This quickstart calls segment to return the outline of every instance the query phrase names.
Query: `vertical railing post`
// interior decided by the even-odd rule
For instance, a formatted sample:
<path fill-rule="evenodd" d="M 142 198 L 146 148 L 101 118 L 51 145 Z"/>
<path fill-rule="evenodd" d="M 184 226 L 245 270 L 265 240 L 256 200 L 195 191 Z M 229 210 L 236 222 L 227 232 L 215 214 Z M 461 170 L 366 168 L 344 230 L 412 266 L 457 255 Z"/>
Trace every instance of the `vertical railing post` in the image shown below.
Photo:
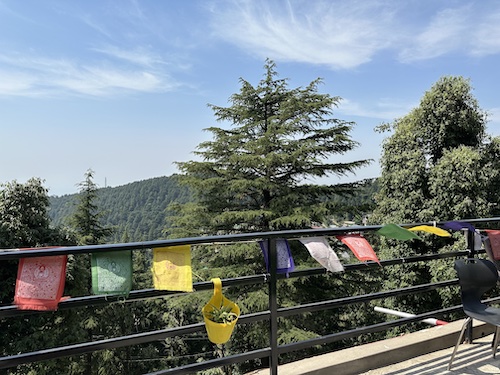
<path fill-rule="evenodd" d="M 269 291 L 270 326 L 270 346 L 271 350 L 270 361 L 270 375 L 278 375 L 278 319 L 277 308 L 278 310 L 277 301 L 277 254 L 276 239 L 271 238 L 266 241 L 268 241 L 270 274 Z"/>
<path fill-rule="evenodd" d="M 476 235 L 475 231 L 471 230 L 472 229 L 467 229 L 467 241 L 469 253 L 468 257 L 470 258 L 474 258 L 476 254 L 475 241 L 475 235 Z M 467 343 L 472 344 L 473 340 L 473 319 L 470 319 L 467 325 L 464 342 L 465 341 Z"/>

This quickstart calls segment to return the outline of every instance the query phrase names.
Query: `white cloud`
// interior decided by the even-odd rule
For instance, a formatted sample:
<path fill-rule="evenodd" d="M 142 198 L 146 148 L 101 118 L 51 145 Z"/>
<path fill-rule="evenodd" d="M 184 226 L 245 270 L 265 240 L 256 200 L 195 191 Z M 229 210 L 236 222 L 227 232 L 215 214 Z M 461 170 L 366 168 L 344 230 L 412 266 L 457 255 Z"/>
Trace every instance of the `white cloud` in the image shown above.
<path fill-rule="evenodd" d="M 212 27 L 216 35 L 260 57 L 327 65 L 333 68 L 352 68 L 371 60 L 375 53 L 390 46 L 395 34 L 391 32 L 393 10 L 376 2 L 349 1 L 344 3 L 336 2 L 303 2 L 297 1 L 286 3 L 280 2 L 277 7 L 275 2 L 255 1 L 226 3 L 219 9 L 213 11 Z M 372 17 L 375 11 L 378 17 Z"/>
<path fill-rule="evenodd" d="M 346 115 L 371 118 L 387 121 L 393 121 L 394 119 L 399 118 L 409 113 L 418 104 L 412 103 L 404 103 L 399 100 L 386 98 L 378 101 L 375 105 L 367 106 L 348 99 L 343 99 L 338 107 L 338 111 Z"/>
<path fill-rule="evenodd" d="M 99 96 L 105 96 L 128 92 L 160 92 L 172 90 L 176 86 L 167 75 L 157 70 L 134 66 L 124 66 L 107 64 L 83 65 L 71 60 L 49 58 L 30 55 L 23 56 L 18 54 L 8 55 L 0 55 L 0 77 L 9 77 L 1 80 L 0 87 L 0 95 L 36 96 L 47 95 L 65 95 L 69 94 Z"/>
<path fill-rule="evenodd" d="M 153 67 L 157 65 L 162 65 L 166 64 L 161 58 L 158 54 L 153 53 L 145 48 L 127 49 L 122 49 L 115 46 L 107 46 L 102 48 L 93 48 L 94 51 L 99 52 L 114 58 L 125 61 L 129 63 L 149 67 Z"/>
<path fill-rule="evenodd" d="M 463 48 L 465 39 L 466 41 L 471 23 L 470 15 L 472 14 L 469 5 L 454 9 L 445 9 L 438 12 L 430 21 L 428 25 L 419 33 L 408 41 L 408 46 L 404 48 L 400 53 L 400 57 L 402 61 L 409 61 L 429 59 L 437 57 Z"/>
<path fill-rule="evenodd" d="M 268 2 L 260 0 L 229 1 L 212 5 L 212 25 L 215 35 L 260 58 L 269 57 L 273 59 L 326 65 L 334 69 L 351 69 L 371 61 L 380 51 L 393 51 L 403 63 L 432 59 L 453 53 L 464 55 L 481 56 L 500 53 L 500 4 L 492 1 L 478 2 L 456 2 L 408 1 L 404 2 L 392 0 L 368 1 L 281 1 Z"/>
<path fill-rule="evenodd" d="M 482 23 L 478 25 L 475 31 L 472 35 L 471 51 L 472 55 L 481 56 L 496 54 L 500 52 L 500 9 L 487 15 Z"/>

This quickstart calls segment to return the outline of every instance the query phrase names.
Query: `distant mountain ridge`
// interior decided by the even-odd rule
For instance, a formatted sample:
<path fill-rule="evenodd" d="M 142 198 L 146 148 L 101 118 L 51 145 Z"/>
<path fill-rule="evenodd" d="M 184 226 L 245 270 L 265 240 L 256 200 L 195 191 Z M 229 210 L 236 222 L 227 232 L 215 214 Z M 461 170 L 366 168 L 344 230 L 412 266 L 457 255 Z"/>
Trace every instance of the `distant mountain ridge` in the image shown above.
<path fill-rule="evenodd" d="M 114 232 L 109 241 L 114 243 L 156 240 L 165 238 L 164 230 L 168 227 L 169 216 L 166 210 L 169 204 L 174 202 L 183 203 L 189 202 L 192 198 L 188 188 L 178 183 L 175 175 L 143 180 L 116 187 L 98 188 L 98 199 L 97 204 L 102 213 L 102 224 L 113 227 Z M 364 185 L 360 186 L 352 196 L 346 197 L 341 196 L 335 197 L 334 201 L 344 206 L 346 211 L 335 213 L 333 219 L 337 225 L 348 220 L 362 220 L 362 215 L 370 212 L 374 205 L 373 195 L 378 189 L 377 180 L 366 180 Z M 69 195 L 49 197 L 50 205 L 49 215 L 54 226 L 64 225 L 72 214 L 77 203 L 78 193 Z"/>
<path fill-rule="evenodd" d="M 164 238 L 163 230 L 167 227 L 167 218 L 166 207 L 173 202 L 185 203 L 190 200 L 189 189 L 178 184 L 175 175 L 148 179 L 130 183 L 122 186 L 102 188 L 98 189 L 98 197 L 97 205 L 103 213 L 102 220 L 103 225 L 114 227 L 114 233 L 110 239 L 111 242 L 147 241 Z M 78 193 L 68 195 L 50 197 L 50 206 L 49 215 L 54 226 L 65 225 L 65 224 L 74 211 L 77 201 Z"/>

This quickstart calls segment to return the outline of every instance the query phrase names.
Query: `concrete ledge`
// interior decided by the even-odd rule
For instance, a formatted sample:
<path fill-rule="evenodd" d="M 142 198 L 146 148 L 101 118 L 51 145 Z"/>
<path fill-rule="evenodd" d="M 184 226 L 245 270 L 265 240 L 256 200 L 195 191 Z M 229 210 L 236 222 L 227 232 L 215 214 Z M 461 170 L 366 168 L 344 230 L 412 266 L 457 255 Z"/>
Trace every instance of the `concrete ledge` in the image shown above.
<path fill-rule="evenodd" d="M 403 361 L 439 350 L 454 346 L 457 340 L 464 321 L 460 320 L 446 325 L 433 327 L 416 332 L 389 339 L 345 349 L 279 366 L 278 375 L 328 375 L 332 374 L 353 375 L 362 373 L 374 369 Z M 493 332 L 493 328 L 483 323 L 474 321 L 473 339 L 486 336 Z M 257 375 L 269 374 L 269 368 L 250 373 Z"/>

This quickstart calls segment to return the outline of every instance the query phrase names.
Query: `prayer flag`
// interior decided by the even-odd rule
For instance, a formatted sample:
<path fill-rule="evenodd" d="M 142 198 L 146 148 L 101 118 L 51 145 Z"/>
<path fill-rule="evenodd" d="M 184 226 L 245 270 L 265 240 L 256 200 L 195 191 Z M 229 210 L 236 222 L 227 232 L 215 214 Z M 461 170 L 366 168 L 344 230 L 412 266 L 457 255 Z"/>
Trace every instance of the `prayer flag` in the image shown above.
<path fill-rule="evenodd" d="M 179 246 L 173 246 L 153 249 L 153 279 L 155 289 L 163 290 L 193 292 L 192 284 L 191 251 L 190 245 L 183 245 Z"/>
<path fill-rule="evenodd" d="M 122 251 L 117 251 L 97 253 L 92 253 L 91 259 L 92 271 L 92 290 L 94 294 L 121 294 L 128 295 L 132 287 L 132 253 L 129 249 Z"/>
<path fill-rule="evenodd" d="M 500 230 L 485 230 L 488 236 L 489 242 L 490 240 L 490 245 L 494 260 L 500 260 Z"/>
<path fill-rule="evenodd" d="M 434 226 L 424 225 L 419 225 L 421 226 L 417 226 L 410 228 L 407 229 L 410 231 L 422 231 L 430 233 L 435 234 L 442 237 L 451 237 L 451 234 L 445 230 Z"/>
<path fill-rule="evenodd" d="M 288 241 L 285 239 L 276 239 L 277 259 L 277 273 L 287 273 L 292 272 L 295 268 L 294 262 L 289 245 Z M 270 272 L 270 267 L 269 254 L 268 243 L 268 240 L 258 241 L 264 256 L 267 272 Z"/>
<path fill-rule="evenodd" d="M 33 257 L 20 259 L 15 290 L 14 304 L 17 305 L 17 309 L 26 310 L 55 311 L 62 298 L 65 283 L 67 255 L 59 255 L 55 256 Z"/>
<path fill-rule="evenodd" d="M 323 237 L 312 237 L 308 238 L 303 238 L 299 240 L 307 249 L 312 257 L 326 269 L 332 272 L 339 272 L 344 271 L 344 268 L 337 256 L 329 244 L 327 240 Z"/>
<path fill-rule="evenodd" d="M 472 232 L 475 232 L 475 227 L 470 224 L 466 222 L 450 221 L 438 225 L 446 229 L 457 231 L 459 231 L 463 229 L 467 229 Z"/>
<path fill-rule="evenodd" d="M 395 224 L 387 224 L 375 232 L 386 237 L 401 240 L 421 239 L 419 236 L 412 232 Z"/>
<path fill-rule="evenodd" d="M 335 237 L 349 247 L 356 257 L 358 259 L 361 261 L 366 261 L 371 260 L 380 264 L 378 258 L 373 249 L 366 239 L 359 234 L 348 234 L 344 235 L 340 235 Z"/>

